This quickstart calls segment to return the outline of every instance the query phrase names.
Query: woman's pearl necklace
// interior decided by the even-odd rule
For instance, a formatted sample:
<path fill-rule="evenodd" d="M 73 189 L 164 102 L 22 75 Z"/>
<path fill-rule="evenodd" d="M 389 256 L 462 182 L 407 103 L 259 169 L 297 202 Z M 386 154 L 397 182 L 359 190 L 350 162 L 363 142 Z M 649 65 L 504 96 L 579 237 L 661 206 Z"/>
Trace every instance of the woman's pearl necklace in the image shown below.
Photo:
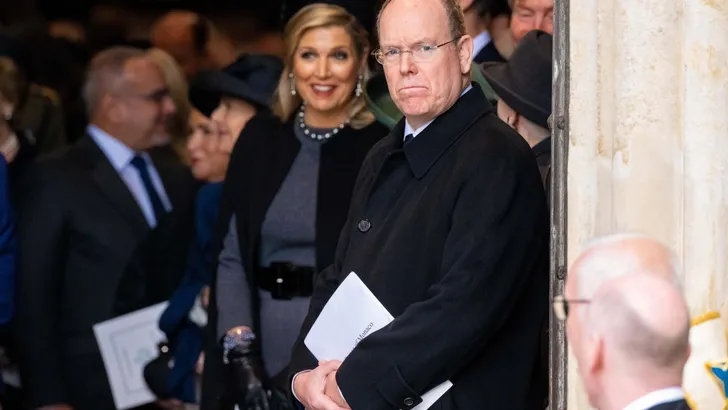
<path fill-rule="evenodd" d="M 315 133 L 308 128 L 304 122 L 305 104 L 302 104 L 300 108 L 298 113 L 298 117 L 299 127 L 303 130 L 304 134 L 310 137 L 311 139 L 319 141 L 327 140 L 338 133 L 342 129 L 349 123 L 349 119 L 342 123 L 338 126 L 334 128 L 331 132 L 323 133 L 319 134 Z"/>

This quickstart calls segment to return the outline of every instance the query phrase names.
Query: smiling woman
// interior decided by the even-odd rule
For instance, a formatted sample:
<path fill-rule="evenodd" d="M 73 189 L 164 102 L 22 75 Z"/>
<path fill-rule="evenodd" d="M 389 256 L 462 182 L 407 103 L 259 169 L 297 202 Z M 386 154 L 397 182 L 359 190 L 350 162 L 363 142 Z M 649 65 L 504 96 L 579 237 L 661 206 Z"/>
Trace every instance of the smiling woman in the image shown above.
<path fill-rule="evenodd" d="M 305 126 L 320 128 L 333 128 L 343 126 L 350 122 L 353 128 L 361 128 L 373 122 L 373 117 L 366 107 L 365 102 L 361 97 L 363 85 L 370 75 L 365 61 L 369 51 L 368 34 L 357 20 L 344 9 L 337 6 L 321 4 L 313 4 L 302 9 L 290 20 L 285 30 L 286 48 L 286 65 L 278 88 L 274 111 L 284 122 L 289 120 L 297 108 Z"/>

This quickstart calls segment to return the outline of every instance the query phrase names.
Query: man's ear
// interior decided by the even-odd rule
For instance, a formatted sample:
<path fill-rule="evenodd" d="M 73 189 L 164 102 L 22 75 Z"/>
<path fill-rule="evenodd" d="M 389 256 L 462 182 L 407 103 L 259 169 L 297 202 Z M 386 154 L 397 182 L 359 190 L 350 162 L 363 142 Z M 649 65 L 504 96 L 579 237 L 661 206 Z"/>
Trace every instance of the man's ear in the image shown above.
<path fill-rule="evenodd" d="M 604 340 L 602 337 L 594 335 L 590 339 L 586 347 L 586 364 L 587 368 L 585 370 L 591 375 L 601 373 L 604 366 Z"/>
<path fill-rule="evenodd" d="M 123 122 L 126 114 L 126 107 L 121 103 L 109 95 L 105 95 L 101 100 L 100 104 L 101 106 L 99 109 L 100 112 L 105 112 L 109 120 L 115 123 Z"/>
<path fill-rule="evenodd" d="M 471 69 L 473 56 L 473 39 L 468 35 L 464 35 L 458 40 L 457 44 L 459 52 L 459 57 L 461 68 L 462 75 L 469 74 Z"/>

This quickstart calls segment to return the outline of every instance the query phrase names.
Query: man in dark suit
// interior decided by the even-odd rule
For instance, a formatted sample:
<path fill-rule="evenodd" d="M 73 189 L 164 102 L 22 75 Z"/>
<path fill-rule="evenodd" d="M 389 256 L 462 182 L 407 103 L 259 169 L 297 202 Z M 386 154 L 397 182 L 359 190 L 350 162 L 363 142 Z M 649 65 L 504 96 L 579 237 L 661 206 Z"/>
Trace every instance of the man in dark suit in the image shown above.
<path fill-rule="evenodd" d="M 379 18 L 380 49 L 374 54 L 383 66 L 392 99 L 405 116 L 381 142 L 374 146 L 362 165 L 333 265 L 319 274 L 309 311 L 293 353 L 291 365 L 294 396 L 309 410 L 345 408 L 375 410 L 411 409 L 422 402 L 422 394 L 449 379 L 454 385 L 435 405 L 443 409 L 542 409 L 542 398 L 533 396 L 532 377 L 538 366 L 539 341 L 548 306 L 548 279 L 547 256 L 548 226 L 545 196 L 534 157 L 525 141 L 498 118 L 478 85 L 470 82 L 472 38 L 465 34 L 462 13 L 456 0 L 393 0 L 385 2 Z M 363 339 L 343 362 L 318 363 L 302 341 L 332 294 L 351 271 L 355 272 L 395 318 L 391 324 Z"/>
<path fill-rule="evenodd" d="M 463 11 L 466 33 L 473 38 L 473 61 L 478 64 L 489 62 L 502 62 L 506 61 L 496 48 L 494 40 L 486 25 L 488 19 L 493 17 L 488 9 L 492 7 L 490 0 L 458 0 L 459 4 Z"/>
<path fill-rule="evenodd" d="M 165 132 L 167 120 L 175 109 L 160 71 L 141 49 L 117 47 L 99 53 L 90 64 L 84 91 L 90 122 L 86 135 L 73 145 L 40 161 L 24 184 L 20 230 L 20 268 L 17 331 L 21 375 L 32 407 L 46 409 L 105 410 L 115 408 L 92 326 L 116 316 L 116 296 L 125 268 L 146 236 L 155 228 L 160 229 L 191 197 L 189 172 L 176 165 L 154 162 L 145 151 L 154 144 L 154 136 Z"/>
<path fill-rule="evenodd" d="M 676 259 L 670 250 L 647 236 L 633 234 L 617 234 L 595 239 L 588 243 L 570 269 L 563 296 L 557 296 L 554 301 L 554 311 L 557 318 L 566 321 L 567 335 L 592 406 L 600 410 L 689 410 L 682 390 L 683 370 L 690 354 L 690 317 L 682 292 Z"/>

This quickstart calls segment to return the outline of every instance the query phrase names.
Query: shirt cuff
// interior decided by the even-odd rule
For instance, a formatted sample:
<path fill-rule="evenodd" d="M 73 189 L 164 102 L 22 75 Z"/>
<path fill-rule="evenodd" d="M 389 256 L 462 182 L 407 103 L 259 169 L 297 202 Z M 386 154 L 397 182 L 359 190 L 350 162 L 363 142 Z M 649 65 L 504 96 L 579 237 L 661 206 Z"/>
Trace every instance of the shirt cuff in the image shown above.
<path fill-rule="evenodd" d="M 291 384 L 291 391 L 294 398 L 300 403 L 301 403 L 295 392 L 294 386 L 296 378 L 300 375 L 312 371 L 310 370 L 306 370 L 296 373 L 292 379 Z"/>
<path fill-rule="evenodd" d="M 346 400 L 346 399 L 343 394 L 340 388 L 337 387 L 340 395 L 342 399 L 343 399 L 345 403 L 349 403 Z"/>

